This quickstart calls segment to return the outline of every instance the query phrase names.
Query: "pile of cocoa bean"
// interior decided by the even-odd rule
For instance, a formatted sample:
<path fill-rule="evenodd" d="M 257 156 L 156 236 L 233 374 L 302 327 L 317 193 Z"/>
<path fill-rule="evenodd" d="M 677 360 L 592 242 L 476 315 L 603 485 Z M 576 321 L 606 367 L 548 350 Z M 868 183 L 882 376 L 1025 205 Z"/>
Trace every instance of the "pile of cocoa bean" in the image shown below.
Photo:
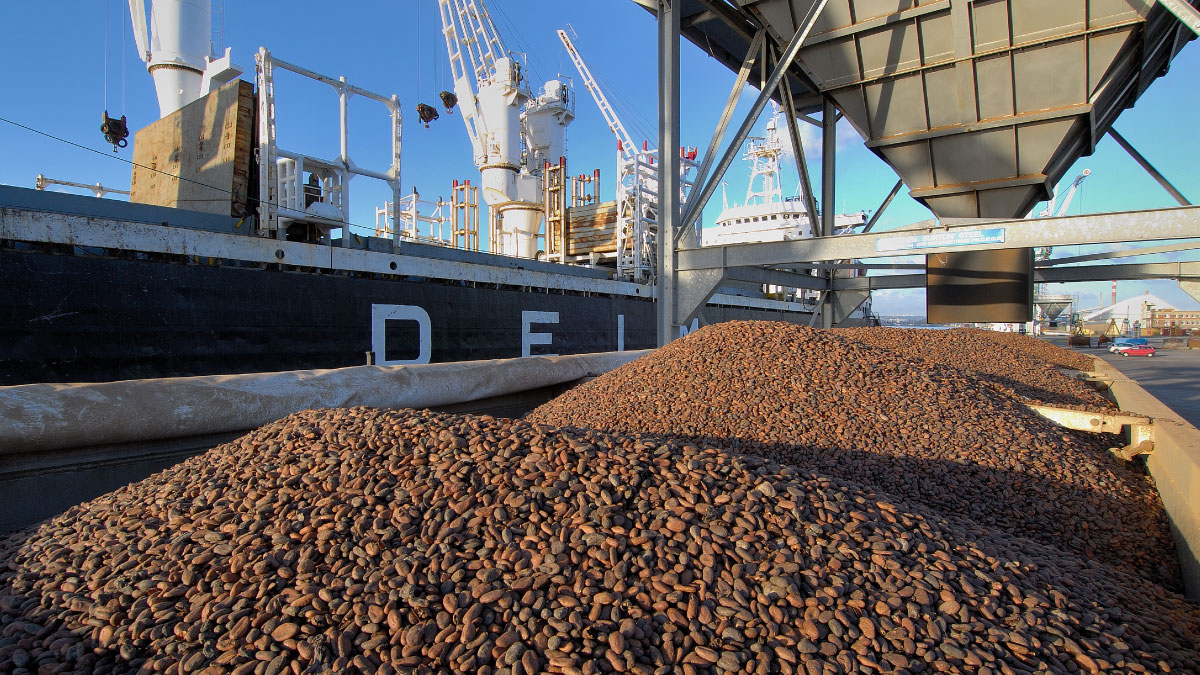
<path fill-rule="evenodd" d="M 889 328 L 850 328 L 843 332 L 852 338 L 915 358 L 971 371 L 982 379 L 1010 394 L 1034 402 L 1061 407 L 1111 412 L 1114 405 L 1098 391 L 1076 377 L 1065 373 L 1060 368 L 1091 370 L 1089 357 L 1057 347 L 1028 336 L 969 328 L 959 328 L 948 330 Z"/>
<path fill-rule="evenodd" d="M 80 506 L 0 544 L 0 671 L 10 673 L 434 673 L 688 673 L 1152 672 L 1200 670 L 1200 608 L 1139 576 L 814 471 L 695 443 L 472 416 L 358 408 L 300 412 L 165 471 Z"/>
<path fill-rule="evenodd" d="M 1026 353 L 1040 360 L 1058 367 L 1084 371 L 1089 371 L 1092 367 L 1092 358 L 1086 354 L 1056 346 L 1044 340 L 1017 333 L 994 331 L 976 330 L 980 336 Z M 975 329 L 963 329 L 970 331 Z"/>
<path fill-rule="evenodd" d="M 786 323 L 745 321 L 708 326 L 564 394 L 531 412 L 527 419 L 544 424 L 657 435 L 754 454 L 857 483 L 920 504 L 1085 557 L 1128 568 L 1171 589 L 1179 588 L 1179 571 L 1168 521 L 1152 481 L 1143 470 L 1113 457 L 1108 448 L 1124 444 L 1118 437 L 1069 431 L 1044 418 L 971 371 L 915 358 L 859 340 L 852 333 L 807 328 Z"/>

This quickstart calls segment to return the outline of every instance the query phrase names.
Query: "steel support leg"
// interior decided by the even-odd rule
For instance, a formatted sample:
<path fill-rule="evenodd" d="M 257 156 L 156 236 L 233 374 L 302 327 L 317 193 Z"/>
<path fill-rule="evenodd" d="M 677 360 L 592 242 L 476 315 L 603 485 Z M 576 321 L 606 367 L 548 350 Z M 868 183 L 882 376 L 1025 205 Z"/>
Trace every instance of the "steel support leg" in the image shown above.
<path fill-rule="evenodd" d="M 1123 137 L 1115 129 L 1110 128 L 1108 132 L 1117 143 L 1131 155 L 1163 188 L 1167 190 L 1176 201 L 1182 206 L 1191 206 L 1190 202 L 1142 155 Z"/>
<path fill-rule="evenodd" d="M 835 183 L 836 157 L 836 109 L 830 99 L 826 98 L 824 102 L 822 132 L 822 180 L 821 221 L 818 227 L 814 227 L 814 233 L 818 236 L 829 236 L 834 235 L 836 187 Z"/>
<path fill-rule="evenodd" d="M 660 347 L 677 337 L 677 280 L 675 246 L 675 231 L 680 228 L 680 164 L 678 157 L 680 128 L 679 115 L 680 102 L 679 87 L 680 0 L 658 0 L 658 76 L 659 146 L 658 225 L 656 244 L 658 249 L 657 314 L 657 338 Z"/>
<path fill-rule="evenodd" d="M 788 78 L 784 77 L 782 81 L 784 103 L 786 111 L 789 134 L 791 139 L 799 173 L 804 202 L 810 225 L 814 229 L 818 219 L 816 204 L 812 191 L 811 178 L 798 125 L 794 99 Z"/>
<path fill-rule="evenodd" d="M 741 151 L 741 147 L 749 135 L 756 121 L 784 77 L 828 0 L 820 0 L 814 4 L 789 43 L 780 59 L 763 85 L 761 90 L 745 119 L 716 166 L 713 172 L 702 185 L 696 187 L 689 198 L 686 211 L 679 226 L 686 228 L 694 225 L 727 169 L 735 158 Z M 662 74 L 662 66 L 660 62 L 660 83 Z"/>
<path fill-rule="evenodd" d="M 832 236 L 834 232 L 836 211 L 836 136 L 837 112 L 831 99 L 825 97 L 822 120 L 822 180 L 821 223 L 813 228 L 815 236 Z M 829 291 L 822 295 L 821 322 L 823 328 L 832 328 L 836 300 L 832 282 L 837 271 L 829 270 L 822 273 L 828 281 Z"/>

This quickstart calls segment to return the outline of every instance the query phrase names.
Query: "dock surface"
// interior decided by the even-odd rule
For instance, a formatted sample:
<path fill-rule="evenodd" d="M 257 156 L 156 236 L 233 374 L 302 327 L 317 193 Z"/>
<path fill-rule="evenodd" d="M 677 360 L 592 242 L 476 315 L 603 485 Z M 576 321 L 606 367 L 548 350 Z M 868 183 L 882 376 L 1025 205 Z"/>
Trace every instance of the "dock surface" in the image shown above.
<path fill-rule="evenodd" d="M 1157 348 L 1154 357 L 1124 357 L 1110 353 L 1105 349 L 1080 350 L 1090 352 L 1115 366 L 1126 376 L 1137 381 L 1141 386 L 1194 426 L 1200 427 L 1200 349 L 1167 349 Z"/>

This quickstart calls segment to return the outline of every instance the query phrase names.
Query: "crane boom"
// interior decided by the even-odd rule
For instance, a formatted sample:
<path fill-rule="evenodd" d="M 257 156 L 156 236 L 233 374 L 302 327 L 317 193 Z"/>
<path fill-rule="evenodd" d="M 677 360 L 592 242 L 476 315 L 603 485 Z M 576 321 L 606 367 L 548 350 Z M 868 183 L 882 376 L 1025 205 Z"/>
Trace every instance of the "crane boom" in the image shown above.
<path fill-rule="evenodd" d="M 493 33 L 494 37 L 477 33 L 476 28 L 482 29 L 483 22 L 471 22 L 470 15 L 479 16 L 479 11 L 471 12 L 467 4 L 461 0 L 439 0 L 439 11 L 454 84 L 454 92 L 458 100 L 459 108 L 471 142 L 476 163 L 481 162 L 485 155 L 484 140 L 487 134 L 486 122 L 481 116 L 476 104 L 477 86 L 488 78 L 495 61 L 495 48 L 504 48 L 498 36 Z M 464 47 L 471 65 L 468 71 L 464 57 Z"/>
<path fill-rule="evenodd" d="M 508 57 L 509 53 L 502 40 L 486 8 L 471 0 L 455 0 L 454 4 L 459 24 L 464 30 L 464 41 L 467 47 L 476 80 L 487 80 L 494 71 L 497 59 Z"/>
<path fill-rule="evenodd" d="M 1082 173 L 1073 181 L 1065 197 L 1061 206 L 1056 214 L 1058 216 L 1063 216 L 1066 212 L 1071 203 L 1078 188 L 1081 184 L 1092 172 L 1088 169 L 1084 169 Z"/>
<path fill-rule="evenodd" d="M 1078 188 L 1082 183 L 1091 173 L 1090 169 L 1084 169 L 1074 180 L 1070 186 L 1060 207 L 1057 202 L 1059 192 L 1057 187 L 1056 187 L 1045 207 L 1040 212 L 1036 212 L 1036 217 L 1042 218 L 1049 217 L 1060 216 L 1064 215 L 1072 200 Z M 1035 217 L 1035 213 L 1031 212 L 1029 217 Z"/>
<path fill-rule="evenodd" d="M 587 89 L 592 95 L 610 129 L 620 144 L 619 153 L 621 157 L 627 160 L 632 158 L 635 153 L 636 148 L 630 136 L 606 98 L 582 57 L 565 31 L 560 29 L 557 33 L 575 66 L 579 72 Z"/>

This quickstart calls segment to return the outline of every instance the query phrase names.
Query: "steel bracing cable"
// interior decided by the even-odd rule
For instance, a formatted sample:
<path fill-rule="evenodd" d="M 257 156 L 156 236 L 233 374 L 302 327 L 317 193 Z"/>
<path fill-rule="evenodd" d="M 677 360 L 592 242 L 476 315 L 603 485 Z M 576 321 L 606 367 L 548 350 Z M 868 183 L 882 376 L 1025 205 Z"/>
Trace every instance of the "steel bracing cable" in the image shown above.
<path fill-rule="evenodd" d="M 174 174 L 149 166 L 78 143 L 0 116 L 0 121 L 45 137 L 50 139 L 112 159 L 165 176 L 211 189 L 237 197 L 241 196 L 231 190 Z M 245 198 L 254 202 L 260 202 L 259 198 L 249 195 L 244 195 Z"/>

